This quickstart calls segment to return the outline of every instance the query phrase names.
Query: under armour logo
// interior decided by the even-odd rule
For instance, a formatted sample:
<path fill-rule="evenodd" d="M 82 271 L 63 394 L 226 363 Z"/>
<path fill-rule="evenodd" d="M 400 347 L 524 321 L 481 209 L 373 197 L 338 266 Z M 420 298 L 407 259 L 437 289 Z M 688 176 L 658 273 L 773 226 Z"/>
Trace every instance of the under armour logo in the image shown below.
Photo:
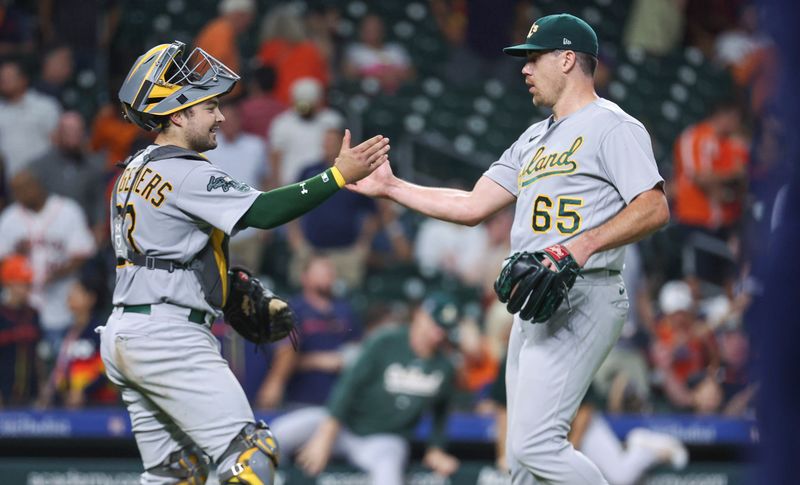
<path fill-rule="evenodd" d="M 563 38 L 563 45 L 571 45 L 572 43 L 569 39 L 565 38 Z"/>
<path fill-rule="evenodd" d="M 300 185 L 301 189 L 301 194 L 304 195 L 308 193 L 308 190 L 305 188 L 306 182 L 302 182 Z"/>

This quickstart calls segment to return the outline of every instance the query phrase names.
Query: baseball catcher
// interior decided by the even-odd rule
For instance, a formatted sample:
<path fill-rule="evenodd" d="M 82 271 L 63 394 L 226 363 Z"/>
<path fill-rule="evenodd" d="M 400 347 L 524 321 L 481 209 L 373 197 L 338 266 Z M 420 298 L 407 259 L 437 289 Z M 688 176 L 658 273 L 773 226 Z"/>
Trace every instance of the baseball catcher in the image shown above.
<path fill-rule="evenodd" d="M 199 47 L 189 51 L 181 41 L 154 46 L 137 59 L 120 89 L 119 98 L 125 118 L 145 130 L 157 132 L 155 142 L 126 159 L 109 199 L 112 240 L 117 263 L 112 315 L 101 329 L 101 354 L 107 375 L 122 391 L 144 468 L 140 482 L 147 485 L 205 484 L 211 464 L 215 463 L 220 484 L 274 485 L 280 447 L 266 424 L 257 421 L 242 389 L 223 357 L 210 327 L 222 314 L 244 338 L 262 345 L 293 334 L 293 315 L 285 301 L 270 292 L 244 268 L 229 269 L 228 242 L 233 233 L 248 228 L 272 229 L 286 223 L 318 206 L 348 184 L 359 180 L 387 161 L 388 139 L 379 135 L 351 148 L 349 130 L 345 130 L 341 149 L 330 168 L 301 182 L 262 192 L 228 175 L 203 154 L 217 148 L 217 133 L 224 120 L 219 98 L 232 91 L 240 76 Z"/>
<path fill-rule="evenodd" d="M 289 336 L 296 349 L 295 317 L 287 302 L 264 287 L 260 280 L 252 276 L 251 272 L 242 267 L 232 267 L 229 272 L 230 280 L 230 291 L 224 310 L 225 320 L 244 338 L 258 345 L 266 344 L 277 341 Z"/>
<path fill-rule="evenodd" d="M 507 259 L 494 285 L 494 289 L 502 303 L 507 303 L 507 310 L 514 315 L 519 311 L 521 319 L 539 323 L 547 321 L 561 305 L 575 282 L 580 268 L 568 250 L 563 245 L 557 244 L 532 253 L 525 251 L 515 253 Z M 544 265 L 545 260 L 552 261 L 552 269 Z"/>

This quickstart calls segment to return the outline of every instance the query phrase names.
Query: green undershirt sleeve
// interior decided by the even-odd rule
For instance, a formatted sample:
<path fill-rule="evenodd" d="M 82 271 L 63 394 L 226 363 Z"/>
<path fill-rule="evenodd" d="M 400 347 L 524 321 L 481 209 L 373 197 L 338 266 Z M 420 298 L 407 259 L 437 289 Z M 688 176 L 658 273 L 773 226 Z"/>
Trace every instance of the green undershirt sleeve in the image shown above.
<path fill-rule="evenodd" d="M 302 215 L 316 207 L 338 191 L 344 184 L 340 174 L 334 169 L 327 169 L 325 172 L 299 183 L 289 185 L 260 194 L 236 225 L 237 230 L 252 227 L 263 229 L 270 229 L 286 223 Z"/>

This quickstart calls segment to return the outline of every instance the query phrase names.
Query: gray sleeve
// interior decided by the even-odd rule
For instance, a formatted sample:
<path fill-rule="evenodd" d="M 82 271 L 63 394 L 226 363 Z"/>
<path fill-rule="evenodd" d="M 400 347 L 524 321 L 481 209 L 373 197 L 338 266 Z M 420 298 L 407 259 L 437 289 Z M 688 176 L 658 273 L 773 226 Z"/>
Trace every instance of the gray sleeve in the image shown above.
<path fill-rule="evenodd" d="M 244 183 L 236 181 L 221 170 L 208 163 L 202 163 L 190 171 L 181 183 L 177 191 L 177 206 L 180 210 L 200 219 L 221 230 L 227 234 L 231 235 L 235 225 L 249 208 L 261 192 Z"/>
<path fill-rule="evenodd" d="M 606 135 L 600 146 L 601 165 L 608 177 L 627 204 L 641 193 L 651 189 L 659 183 L 663 183 L 663 179 L 660 175 L 654 156 L 649 135 L 642 125 L 625 121 L 612 128 Z"/>
<path fill-rule="evenodd" d="M 515 159 L 514 152 L 515 154 L 516 141 L 504 152 L 498 160 L 494 162 L 483 175 L 497 183 L 514 196 L 518 196 L 518 176 L 520 168 L 519 161 Z"/>

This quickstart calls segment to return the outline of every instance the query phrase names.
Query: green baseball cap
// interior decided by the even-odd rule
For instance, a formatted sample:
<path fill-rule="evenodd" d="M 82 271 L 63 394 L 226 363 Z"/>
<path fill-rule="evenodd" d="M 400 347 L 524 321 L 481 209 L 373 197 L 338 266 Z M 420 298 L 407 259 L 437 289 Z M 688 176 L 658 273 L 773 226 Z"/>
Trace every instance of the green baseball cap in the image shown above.
<path fill-rule="evenodd" d="M 533 23 L 526 39 L 525 43 L 504 48 L 504 53 L 517 57 L 526 57 L 529 51 L 564 49 L 587 53 L 597 57 L 599 48 L 596 34 L 590 25 L 583 20 L 570 14 L 555 14 L 540 18 Z"/>
<path fill-rule="evenodd" d="M 456 298 L 445 292 L 434 292 L 423 300 L 421 307 L 425 312 L 429 314 L 439 327 L 446 331 L 448 340 L 454 343 L 458 343 L 458 329 L 462 316 L 462 312 Z"/>

